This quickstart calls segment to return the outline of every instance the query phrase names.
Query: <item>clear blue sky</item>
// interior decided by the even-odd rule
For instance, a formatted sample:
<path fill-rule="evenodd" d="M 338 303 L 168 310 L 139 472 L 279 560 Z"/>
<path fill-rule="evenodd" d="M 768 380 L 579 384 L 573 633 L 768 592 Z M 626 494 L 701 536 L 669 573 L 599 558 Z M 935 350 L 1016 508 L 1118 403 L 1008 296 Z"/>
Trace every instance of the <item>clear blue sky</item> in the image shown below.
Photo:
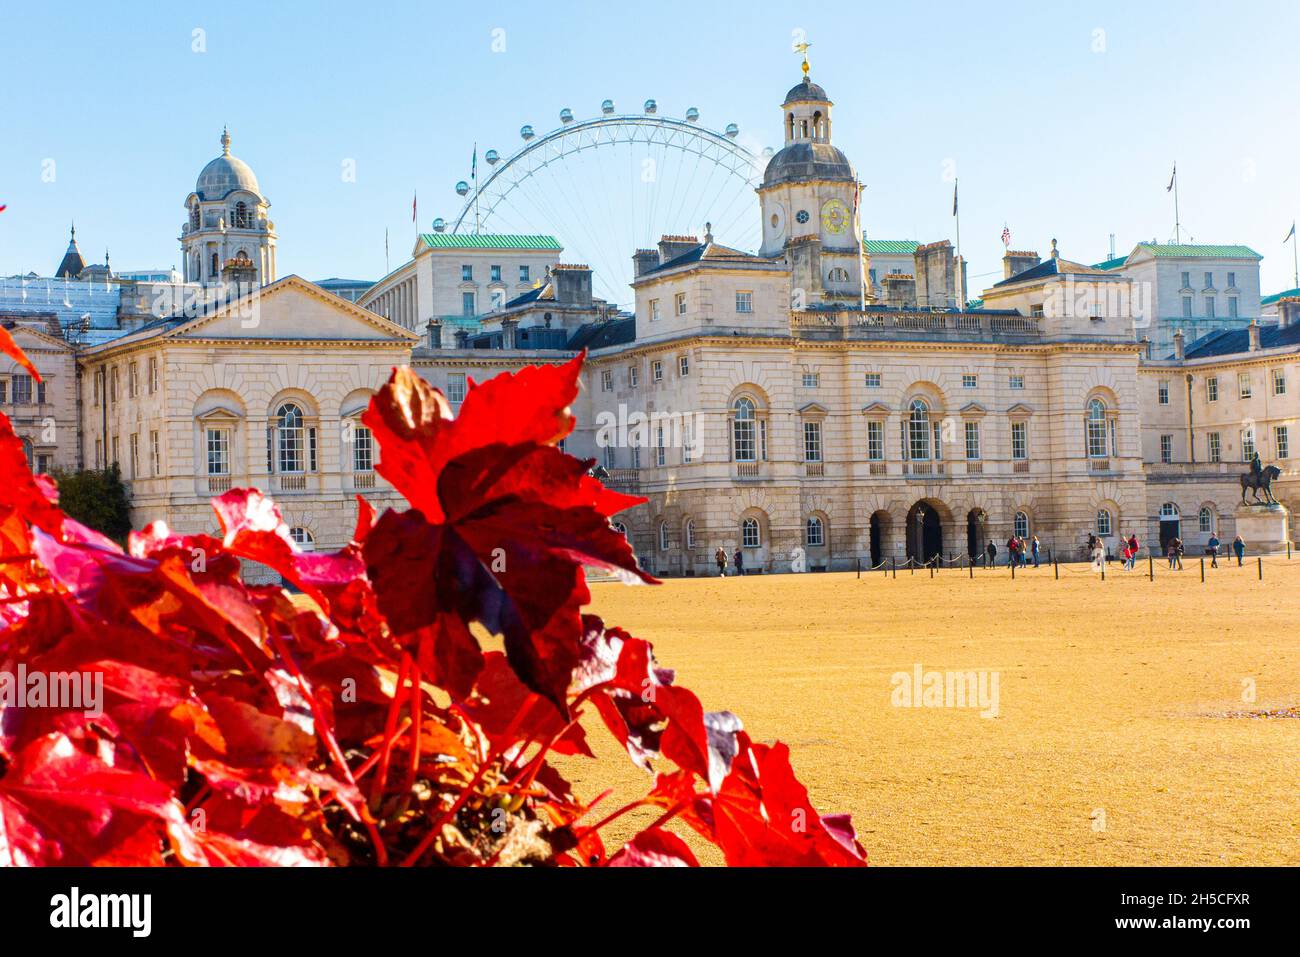
<path fill-rule="evenodd" d="M 1165 187 L 1177 159 L 1185 240 L 1248 243 L 1261 253 L 1265 293 L 1292 286 L 1291 247 L 1281 241 L 1300 208 L 1300 84 L 1295 60 L 1300 4 L 1275 2 L 1029 3 L 652 3 L 374 3 L 181 4 L 113 3 L 10 4 L 0 27 L 0 205 L 0 274 L 54 271 L 74 217 L 86 259 L 100 262 L 106 245 L 118 270 L 176 265 L 183 202 L 228 122 L 236 154 L 251 164 L 273 206 L 281 274 L 377 278 L 384 273 L 384 230 L 391 231 L 394 266 L 411 248 L 411 192 L 419 191 L 421 227 L 459 207 L 451 184 L 467 175 L 471 144 L 513 151 L 522 122 L 550 130 L 561 105 L 592 116 L 605 96 L 630 105 L 653 95 L 664 113 L 679 116 L 692 104 L 714 128 L 736 121 L 747 136 L 780 146 L 780 97 L 799 76 L 791 31 L 802 28 L 811 42 L 812 75 L 835 99 L 836 137 L 867 185 L 865 225 L 872 236 L 930 241 L 954 235 L 946 160 L 961 179 L 962 240 L 975 292 L 999 276 L 1002 224 L 1010 224 L 1013 246 L 1047 252 L 1053 236 L 1067 258 L 1104 259 L 1112 232 L 1122 254 L 1140 240 L 1172 238 L 1174 205 Z M 341 162 L 356 159 L 357 182 L 342 182 Z M 194 29 L 205 30 L 207 52 L 192 52 Z M 56 161 L 54 183 L 41 181 L 46 159 Z M 491 48 L 496 28 L 505 30 L 505 52 Z"/>

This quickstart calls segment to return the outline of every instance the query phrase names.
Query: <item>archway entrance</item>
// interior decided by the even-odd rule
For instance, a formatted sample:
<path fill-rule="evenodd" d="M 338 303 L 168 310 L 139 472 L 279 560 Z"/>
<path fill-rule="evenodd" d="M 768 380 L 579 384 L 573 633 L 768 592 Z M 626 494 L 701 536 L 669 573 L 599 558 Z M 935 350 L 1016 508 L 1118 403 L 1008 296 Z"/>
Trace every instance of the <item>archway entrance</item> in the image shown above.
<path fill-rule="evenodd" d="M 873 567 L 881 565 L 885 558 L 886 524 L 887 514 L 877 511 L 870 516 L 870 562 Z"/>
<path fill-rule="evenodd" d="M 909 511 L 907 518 L 907 550 L 909 556 L 918 562 L 927 562 L 941 553 L 943 548 L 941 519 L 938 511 L 932 503 L 922 501 L 915 504 Z"/>
<path fill-rule="evenodd" d="M 976 508 L 969 511 L 967 518 L 967 550 L 971 561 L 977 561 L 982 557 L 987 544 L 987 534 L 986 530 L 987 516 L 983 510 Z"/>
<path fill-rule="evenodd" d="M 1169 542 L 1176 538 L 1180 537 L 1180 515 L 1178 507 L 1173 503 L 1165 503 L 1160 510 L 1160 551 L 1163 556 L 1167 551 Z"/>

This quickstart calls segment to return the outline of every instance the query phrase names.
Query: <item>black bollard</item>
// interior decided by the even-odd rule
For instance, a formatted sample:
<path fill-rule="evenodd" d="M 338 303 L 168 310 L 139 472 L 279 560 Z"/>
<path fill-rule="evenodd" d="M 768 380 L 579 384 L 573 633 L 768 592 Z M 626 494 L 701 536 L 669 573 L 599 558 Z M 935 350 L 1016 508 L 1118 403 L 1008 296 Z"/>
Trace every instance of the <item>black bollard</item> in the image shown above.
<path fill-rule="evenodd" d="M 896 580 L 897 575 L 896 570 L 896 558 L 891 558 L 891 563 L 893 574 L 893 576 Z"/>
<path fill-rule="evenodd" d="M 1149 562 L 1149 580 L 1154 581 L 1153 558 L 1149 550 L 1148 560 Z"/>
<path fill-rule="evenodd" d="M 1059 562 L 1053 557 L 1054 573 L 1055 580 L 1059 580 Z"/>
<path fill-rule="evenodd" d="M 1262 556 L 1257 556 L 1258 570 L 1258 577 L 1261 582 L 1263 578 L 1262 569 Z"/>
<path fill-rule="evenodd" d="M 1205 565 L 1203 556 L 1200 560 L 1200 572 L 1201 582 L 1204 583 L 1205 579 Z"/>

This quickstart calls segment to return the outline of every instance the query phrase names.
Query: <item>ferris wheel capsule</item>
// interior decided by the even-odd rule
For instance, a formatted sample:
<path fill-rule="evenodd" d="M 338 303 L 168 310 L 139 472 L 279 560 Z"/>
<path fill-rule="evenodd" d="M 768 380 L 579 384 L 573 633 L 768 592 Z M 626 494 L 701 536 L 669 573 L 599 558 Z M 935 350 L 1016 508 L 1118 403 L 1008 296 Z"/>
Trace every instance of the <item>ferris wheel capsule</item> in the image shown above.
<path fill-rule="evenodd" d="M 457 181 L 455 188 L 456 192 L 461 196 L 467 195 L 470 189 L 469 184 L 465 181 Z"/>
<path fill-rule="evenodd" d="M 615 107 L 615 102 L 611 99 L 605 99 L 601 105 L 601 109 L 602 113 L 608 115 L 614 113 Z"/>
<path fill-rule="evenodd" d="M 574 116 L 572 110 L 566 107 L 561 110 L 559 115 L 561 122 L 567 124 L 573 122 Z"/>
<path fill-rule="evenodd" d="M 698 109 L 694 107 L 690 107 L 686 112 L 685 117 L 687 121 L 693 123 L 697 121 L 700 114 Z"/>
<path fill-rule="evenodd" d="M 433 220 L 432 226 L 435 232 L 444 232 L 446 228 L 446 221 L 440 217 Z"/>
<path fill-rule="evenodd" d="M 489 149 L 485 154 L 485 161 L 491 165 L 495 165 L 500 159 L 499 153 L 494 149 Z"/>
<path fill-rule="evenodd" d="M 762 149 L 761 154 L 764 159 L 771 158 L 774 154 L 774 150 L 772 146 L 767 146 Z"/>
<path fill-rule="evenodd" d="M 657 102 L 652 98 L 646 100 L 644 104 L 644 112 L 648 114 L 655 114 L 657 111 Z"/>
<path fill-rule="evenodd" d="M 532 139 L 535 135 L 532 125 L 523 125 L 520 130 L 520 137 L 526 141 Z"/>
<path fill-rule="evenodd" d="M 727 137 L 734 139 L 738 136 L 739 130 L 738 124 L 730 123 L 725 128 L 724 132 Z"/>

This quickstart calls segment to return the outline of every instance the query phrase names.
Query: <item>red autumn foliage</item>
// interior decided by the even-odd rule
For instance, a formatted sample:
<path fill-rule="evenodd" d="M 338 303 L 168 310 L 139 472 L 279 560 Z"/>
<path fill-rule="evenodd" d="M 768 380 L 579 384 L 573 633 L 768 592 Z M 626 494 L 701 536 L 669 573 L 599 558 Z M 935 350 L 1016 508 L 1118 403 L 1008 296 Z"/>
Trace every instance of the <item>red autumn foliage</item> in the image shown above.
<path fill-rule="evenodd" d="M 730 712 L 709 712 L 656 661 L 650 644 L 581 612 L 589 597 L 582 566 L 595 565 L 650 583 L 609 516 L 641 501 L 608 490 L 555 446 L 572 428 L 580 358 L 565 365 L 530 368 L 471 388 L 456 418 L 443 396 L 408 369 L 396 369 L 363 418 L 382 446 L 378 470 L 412 506 L 378 515 L 361 499 L 354 541 L 335 554 L 299 552 L 274 503 L 255 489 L 234 489 L 213 502 L 224 536 L 178 535 L 157 522 L 131 535 L 127 551 L 62 514 L 53 482 L 31 474 L 7 417 L 0 417 L 0 682 L 20 674 L 89 674 L 103 678 L 101 708 L 0 696 L 0 865 L 427 865 L 698 866 L 694 853 L 666 824 L 676 819 L 717 846 L 731 865 L 863 865 L 866 857 L 846 817 L 818 816 L 790 767 L 786 746 L 753 743 Z M 669 762 L 645 798 L 598 818 L 548 761 L 549 754 L 592 756 L 580 718 L 589 706 L 642 769 Z M 610 855 L 600 835 L 607 823 L 641 806 L 659 812 L 652 824 Z M 280 587 L 245 584 L 240 559 L 268 565 L 315 602 L 306 608 Z M 503 637 L 505 653 L 482 650 L 472 628 Z M 13 341 L 0 336 L 0 348 L 24 362 Z"/>

